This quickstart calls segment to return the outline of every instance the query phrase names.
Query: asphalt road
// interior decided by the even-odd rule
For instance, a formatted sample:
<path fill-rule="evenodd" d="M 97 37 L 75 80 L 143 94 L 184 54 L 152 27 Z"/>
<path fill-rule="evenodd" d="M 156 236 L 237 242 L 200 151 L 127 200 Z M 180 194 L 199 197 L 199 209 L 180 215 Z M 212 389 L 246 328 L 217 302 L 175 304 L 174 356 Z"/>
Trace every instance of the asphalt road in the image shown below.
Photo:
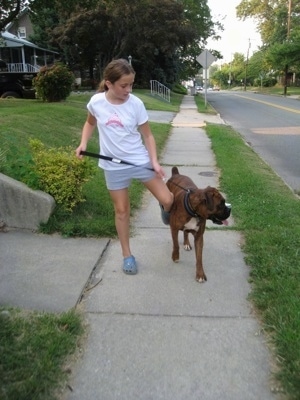
<path fill-rule="evenodd" d="M 224 121 L 231 126 L 242 135 L 247 143 L 249 143 L 262 159 L 266 161 L 271 167 L 285 182 L 289 186 L 296 192 L 300 193 L 300 101 L 296 99 L 286 98 L 278 96 L 271 96 L 248 92 L 239 92 L 222 91 L 218 92 L 208 92 L 207 97 L 208 102 L 214 107 Z"/>

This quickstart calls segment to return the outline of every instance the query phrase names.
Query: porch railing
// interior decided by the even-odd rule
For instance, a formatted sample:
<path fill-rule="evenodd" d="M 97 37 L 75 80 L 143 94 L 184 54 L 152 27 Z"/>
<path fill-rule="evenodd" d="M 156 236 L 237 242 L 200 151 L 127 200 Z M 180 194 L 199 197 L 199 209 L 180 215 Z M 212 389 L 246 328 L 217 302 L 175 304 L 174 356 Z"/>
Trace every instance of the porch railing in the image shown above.
<path fill-rule="evenodd" d="M 170 93 L 171 93 L 170 89 L 166 87 L 166 86 L 155 80 L 151 80 L 150 82 L 151 88 L 151 95 L 156 95 L 160 97 L 164 100 L 170 103 Z"/>
<path fill-rule="evenodd" d="M 27 63 L 23 64 L 24 63 L 8 63 L 6 64 L 8 72 L 25 73 L 38 72 L 40 68 L 37 66 L 32 65 Z"/>

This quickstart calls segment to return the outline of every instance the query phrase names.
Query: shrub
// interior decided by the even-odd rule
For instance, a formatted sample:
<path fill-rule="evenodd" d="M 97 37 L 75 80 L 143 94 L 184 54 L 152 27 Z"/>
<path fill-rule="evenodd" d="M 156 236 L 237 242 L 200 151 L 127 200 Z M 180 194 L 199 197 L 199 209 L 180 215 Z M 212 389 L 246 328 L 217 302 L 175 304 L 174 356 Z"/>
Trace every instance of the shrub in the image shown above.
<path fill-rule="evenodd" d="M 171 90 L 175 93 L 186 95 L 188 92 L 186 88 L 182 85 L 178 83 L 176 83 L 172 85 Z"/>
<path fill-rule="evenodd" d="M 51 102 L 57 102 L 66 99 L 70 95 L 75 78 L 72 72 L 68 70 L 66 66 L 60 63 L 57 63 L 50 67 L 42 67 L 38 74 L 33 80 L 33 85 L 36 91 L 36 96 L 44 101 Z"/>
<path fill-rule="evenodd" d="M 4 149 L 0 147 L 0 172 L 2 172 L 3 171 L 6 164 L 7 163 L 6 158 L 7 149 Z"/>
<path fill-rule="evenodd" d="M 83 186 L 94 174 L 96 169 L 95 165 L 90 162 L 86 159 L 82 160 L 77 159 L 75 155 L 72 147 L 46 149 L 42 142 L 36 139 L 30 139 L 30 146 L 34 163 L 34 171 L 38 177 L 39 183 L 39 188 L 53 196 L 57 204 L 61 206 L 63 210 L 72 211 L 77 204 L 85 201 L 83 197 Z"/>

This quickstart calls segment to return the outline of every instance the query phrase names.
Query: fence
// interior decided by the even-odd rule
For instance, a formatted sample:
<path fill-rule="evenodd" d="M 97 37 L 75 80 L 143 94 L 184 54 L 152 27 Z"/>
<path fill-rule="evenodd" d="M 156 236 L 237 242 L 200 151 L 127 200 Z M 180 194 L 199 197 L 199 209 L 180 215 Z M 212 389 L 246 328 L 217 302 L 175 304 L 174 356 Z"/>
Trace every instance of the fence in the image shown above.
<path fill-rule="evenodd" d="M 170 89 L 169 89 L 165 86 L 159 82 L 155 80 L 151 80 L 150 82 L 151 88 L 151 95 L 156 95 L 160 97 L 164 100 L 170 103 Z"/>
<path fill-rule="evenodd" d="M 36 67 L 30 64 L 26 63 L 27 64 L 19 63 L 7 63 L 7 68 L 8 72 L 15 72 L 22 73 L 37 72 L 39 71 L 39 67 Z"/>

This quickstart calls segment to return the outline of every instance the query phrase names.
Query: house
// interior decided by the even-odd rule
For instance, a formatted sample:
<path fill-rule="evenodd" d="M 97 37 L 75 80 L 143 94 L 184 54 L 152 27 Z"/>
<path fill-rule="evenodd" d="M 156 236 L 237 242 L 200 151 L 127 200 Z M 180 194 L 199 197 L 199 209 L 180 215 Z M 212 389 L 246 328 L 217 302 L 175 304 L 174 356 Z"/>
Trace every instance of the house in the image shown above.
<path fill-rule="evenodd" d="M 24 10 L 17 19 L 8 25 L 5 31 L 0 32 L 0 98 L 35 98 L 35 90 L 33 84 L 33 80 L 42 66 L 51 66 L 58 55 L 58 53 L 48 49 L 42 48 L 27 40 L 27 36 L 32 32 L 32 27 L 29 16 L 28 11 Z"/>
<path fill-rule="evenodd" d="M 6 68 L 2 62 L 2 68 L 0 64 L 1 71 L 5 70 L 6 72 L 19 73 L 38 72 L 41 66 L 52 65 L 58 55 L 58 53 L 54 51 L 42 48 L 27 40 L 28 36 L 33 33 L 33 31 L 29 16 L 28 10 L 24 9 L 16 20 L 7 25 L 5 32 L 0 32 L 0 60 L 6 64 Z"/>
<path fill-rule="evenodd" d="M 7 25 L 5 30 L 10 33 L 22 39 L 27 39 L 34 33 L 33 30 L 32 24 L 30 18 L 29 11 L 27 7 L 26 7 L 19 13 L 18 17 L 11 22 Z"/>

